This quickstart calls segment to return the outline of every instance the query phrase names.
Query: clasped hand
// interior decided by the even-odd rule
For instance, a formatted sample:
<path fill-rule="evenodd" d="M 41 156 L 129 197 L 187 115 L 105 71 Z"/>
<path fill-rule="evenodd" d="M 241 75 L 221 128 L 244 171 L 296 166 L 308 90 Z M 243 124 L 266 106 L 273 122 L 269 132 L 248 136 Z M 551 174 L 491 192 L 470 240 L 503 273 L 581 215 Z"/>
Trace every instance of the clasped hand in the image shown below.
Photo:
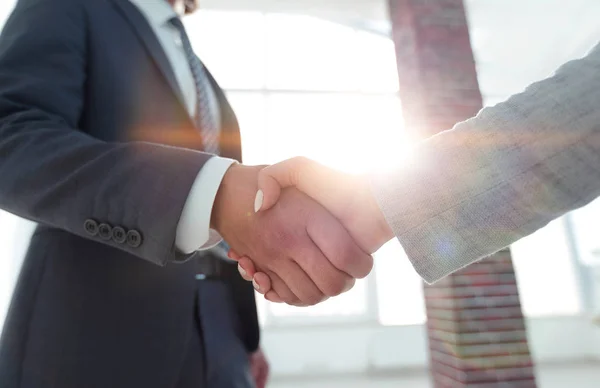
<path fill-rule="evenodd" d="M 314 305 L 348 290 L 354 285 L 356 279 L 365 277 L 371 271 L 373 264 L 371 255 L 350 234 L 337 218 L 316 201 L 295 188 L 278 189 L 276 201 L 263 211 L 255 212 L 255 203 L 261 167 L 234 165 L 226 172 L 216 197 L 211 218 L 211 227 L 219 232 L 238 257 L 251 258 L 253 271 L 257 271 L 268 280 L 271 300 L 298 306 Z"/>
<path fill-rule="evenodd" d="M 291 187 L 309 196 L 328 210 L 338 223 L 332 223 L 339 227 L 339 223 L 348 232 L 363 254 L 353 260 L 364 260 L 362 269 L 370 271 L 372 267 L 372 259 L 371 255 L 394 236 L 370 190 L 368 183 L 365 178 L 342 173 L 326 167 L 304 157 L 298 157 L 261 169 L 258 174 L 258 191 L 255 198 L 255 213 L 266 215 L 276 210 L 286 198 Z M 286 286 L 278 278 L 263 270 L 256 257 L 237 251 L 234 246 L 230 252 L 230 257 L 238 261 L 238 268 L 243 278 L 254 283 L 254 287 L 270 301 L 290 303 L 290 293 Z M 338 235 L 346 237 L 339 230 L 323 224 L 318 229 L 321 234 L 322 241 L 328 243 L 330 254 L 347 250 L 344 246 L 345 241 L 337 239 Z M 295 279 L 294 285 L 295 289 L 300 289 L 311 284 L 304 279 Z"/>

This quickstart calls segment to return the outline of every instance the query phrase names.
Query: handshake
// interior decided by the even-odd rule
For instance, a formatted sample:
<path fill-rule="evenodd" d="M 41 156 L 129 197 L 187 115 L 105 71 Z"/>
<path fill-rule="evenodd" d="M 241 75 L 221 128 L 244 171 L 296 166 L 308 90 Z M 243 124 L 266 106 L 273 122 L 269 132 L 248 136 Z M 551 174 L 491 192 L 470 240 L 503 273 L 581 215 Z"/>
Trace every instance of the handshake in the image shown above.
<path fill-rule="evenodd" d="M 254 166 L 232 165 L 223 178 L 213 206 L 211 228 L 218 231 L 231 248 L 229 256 L 238 262 L 238 268 L 244 280 L 253 281 L 254 287 L 270 301 L 298 306 L 314 305 L 352 289 L 356 279 L 369 275 L 373 265 L 372 254 L 394 236 L 376 202 L 365 179 L 336 171 L 305 158 L 299 157 L 270 166 Z"/>

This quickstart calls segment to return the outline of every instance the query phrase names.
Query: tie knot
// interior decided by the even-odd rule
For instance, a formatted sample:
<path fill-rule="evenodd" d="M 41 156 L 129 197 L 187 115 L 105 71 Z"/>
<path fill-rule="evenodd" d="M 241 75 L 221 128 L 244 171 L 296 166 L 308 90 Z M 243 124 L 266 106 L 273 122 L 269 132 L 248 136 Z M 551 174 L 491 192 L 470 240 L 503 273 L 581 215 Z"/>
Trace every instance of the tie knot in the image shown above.
<path fill-rule="evenodd" d="M 182 21 L 179 16 L 175 16 L 170 19 L 169 18 L 169 23 L 181 31 L 184 30 L 184 26 Z"/>

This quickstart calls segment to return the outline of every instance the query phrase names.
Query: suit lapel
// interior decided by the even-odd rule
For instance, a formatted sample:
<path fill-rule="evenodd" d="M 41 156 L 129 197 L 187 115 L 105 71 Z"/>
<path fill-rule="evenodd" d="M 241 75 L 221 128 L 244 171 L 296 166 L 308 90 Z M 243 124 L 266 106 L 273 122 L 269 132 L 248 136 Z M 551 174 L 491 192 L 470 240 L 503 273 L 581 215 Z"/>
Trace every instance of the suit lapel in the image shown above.
<path fill-rule="evenodd" d="M 187 112 L 186 103 L 170 63 L 161 45 L 148 22 L 135 5 L 128 0 L 111 0 L 129 23 L 161 71 L 181 105 L 183 109 Z M 207 73 L 211 84 L 217 96 L 219 103 L 222 127 L 221 130 L 221 155 L 235 159 L 241 160 L 241 143 L 238 120 L 223 91 L 207 68 Z M 193 126 L 197 125 L 189 119 Z"/>
<path fill-rule="evenodd" d="M 170 86 L 177 98 L 185 109 L 186 103 L 170 63 L 163 49 L 154 32 L 146 19 L 136 7 L 134 4 L 127 0 L 112 0 L 115 5 L 132 27 L 138 37 L 143 43 L 148 52 L 155 62 Z"/>

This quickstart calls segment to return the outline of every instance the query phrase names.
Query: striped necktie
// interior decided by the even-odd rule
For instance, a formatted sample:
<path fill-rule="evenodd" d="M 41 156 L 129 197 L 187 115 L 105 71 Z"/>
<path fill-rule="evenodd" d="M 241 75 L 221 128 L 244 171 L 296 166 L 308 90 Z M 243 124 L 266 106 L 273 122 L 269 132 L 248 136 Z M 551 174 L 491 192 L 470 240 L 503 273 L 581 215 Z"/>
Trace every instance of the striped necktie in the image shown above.
<path fill-rule="evenodd" d="M 196 110 L 194 116 L 196 125 L 199 129 L 203 140 L 204 151 L 213 154 L 219 154 L 220 115 L 218 102 L 215 93 L 208 77 L 206 69 L 200 60 L 195 54 L 184 26 L 179 17 L 170 18 L 170 23 L 180 32 L 182 47 L 189 64 L 196 85 Z"/>

